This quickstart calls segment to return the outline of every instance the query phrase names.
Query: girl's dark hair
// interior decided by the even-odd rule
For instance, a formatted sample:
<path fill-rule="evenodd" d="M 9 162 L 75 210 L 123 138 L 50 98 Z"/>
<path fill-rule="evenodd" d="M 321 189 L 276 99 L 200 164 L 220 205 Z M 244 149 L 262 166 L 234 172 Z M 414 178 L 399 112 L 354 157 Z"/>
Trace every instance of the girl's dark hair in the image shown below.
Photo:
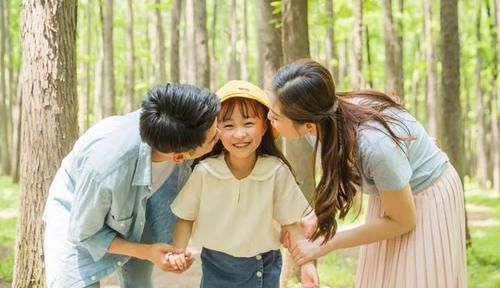
<path fill-rule="evenodd" d="M 269 120 L 266 116 L 269 109 L 255 100 L 239 97 L 232 98 L 225 101 L 221 104 L 221 108 L 218 115 L 218 121 L 220 122 L 229 119 L 233 113 L 234 109 L 238 109 L 244 118 L 255 116 L 263 120 L 267 128 L 267 129 L 257 150 L 257 156 L 262 156 L 269 155 L 277 157 L 293 172 L 291 165 L 276 145 L 272 130 L 271 124 Z M 219 155 L 225 151 L 221 141 L 219 140 L 214 146 L 213 150 L 209 153 L 197 160 L 195 164 L 206 158 Z"/>
<path fill-rule="evenodd" d="M 317 229 L 310 238 L 314 240 L 321 236 L 325 236 L 324 243 L 333 237 L 337 230 L 337 214 L 341 220 L 346 216 L 352 206 L 358 189 L 361 185 L 361 175 L 357 160 L 359 127 L 363 123 L 373 120 L 379 122 L 385 130 L 373 127 L 387 134 L 400 146 L 400 141 L 410 139 L 397 136 L 388 124 L 392 123 L 401 126 L 408 131 L 407 127 L 388 113 L 381 112 L 390 107 L 404 109 L 401 105 L 384 93 L 368 90 L 336 93 L 334 81 L 328 70 L 320 64 L 312 60 L 302 59 L 281 68 L 274 77 L 272 84 L 272 91 L 277 98 L 281 113 L 299 125 L 306 123 L 315 123 L 317 130 L 317 139 L 314 149 L 314 156 L 321 142 L 321 156 L 322 176 L 315 189 L 312 203 L 317 217 Z M 357 101 L 347 101 L 355 96 Z"/>

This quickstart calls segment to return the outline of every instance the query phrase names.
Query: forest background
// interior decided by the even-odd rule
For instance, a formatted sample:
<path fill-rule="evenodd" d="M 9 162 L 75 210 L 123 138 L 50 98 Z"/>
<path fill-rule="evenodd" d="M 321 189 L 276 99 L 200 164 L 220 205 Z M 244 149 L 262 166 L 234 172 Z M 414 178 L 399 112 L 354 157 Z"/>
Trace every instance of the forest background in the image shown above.
<path fill-rule="evenodd" d="M 122 114 L 137 109 L 146 91 L 158 83 L 177 82 L 196 84 L 215 90 L 230 79 L 245 79 L 268 89 L 273 75 L 280 66 L 301 58 L 312 58 L 327 66 L 334 76 L 338 90 L 373 88 L 398 96 L 448 155 L 464 180 L 468 223 L 469 287 L 500 287 L 500 216 L 500 107 L 498 88 L 500 0 L 420 0 L 414 1 L 392 0 L 255 0 L 128 0 L 124 1 L 102 0 L 0 0 L 0 287 L 44 287 L 41 246 L 43 228 L 41 216 L 50 183 L 59 164 L 78 136 L 100 119 L 115 114 Z M 357 250 L 336 252 L 320 260 L 318 264 L 323 287 L 353 287 Z M 311 163 L 312 154 L 307 144 L 300 141 L 282 141 L 283 149 L 297 171 L 306 195 L 311 195 L 313 176 L 305 163 Z M 287 266 L 285 273 L 290 285 L 294 285 L 293 268 Z M 349 217 L 344 229 L 363 218 Z"/>

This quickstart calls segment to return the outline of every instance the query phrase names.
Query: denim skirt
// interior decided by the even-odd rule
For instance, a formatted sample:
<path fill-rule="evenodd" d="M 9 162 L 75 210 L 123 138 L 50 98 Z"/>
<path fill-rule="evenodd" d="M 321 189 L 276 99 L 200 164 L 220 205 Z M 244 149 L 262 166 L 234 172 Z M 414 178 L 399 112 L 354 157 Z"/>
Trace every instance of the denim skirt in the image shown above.
<path fill-rule="evenodd" d="M 279 250 L 273 250 L 251 257 L 235 257 L 222 252 L 203 248 L 201 253 L 202 269 L 202 276 L 200 288 L 278 288 L 280 275 L 282 264 L 282 258 Z"/>

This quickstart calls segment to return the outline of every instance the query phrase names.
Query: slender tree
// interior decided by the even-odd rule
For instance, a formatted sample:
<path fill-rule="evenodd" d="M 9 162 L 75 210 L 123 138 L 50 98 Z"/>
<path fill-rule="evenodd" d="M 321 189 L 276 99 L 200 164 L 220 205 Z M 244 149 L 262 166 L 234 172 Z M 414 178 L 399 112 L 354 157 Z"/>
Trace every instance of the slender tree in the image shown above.
<path fill-rule="evenodd" d="M 0 40 L 0 110 L 1 114 L 0 119 L 0 152 L 1 170 L 1 174 L 8 175 L 11 173 L 11 164 L 9 132 L 10 120 L 9 97 L 7 94 L 7 86 L 5 71 L 6 71 L 5 58 L 6 37 L 7 31 L 4 20 L 6 16 L 6 9 L 5 2 L 1 0 L 0 7 L 0 31 L 1 35 Z"/>
<path fill-rule="evenodd" d="M 489 21 L 490 43 L 490 49 L 493 54 L 491 63 L 492 73 L 490 80 L 491 96 L 490 95 L 491 103 L 490 116 L 491 138 L 491 154 L 493 169 L 493 180 L 493 189 L 500 194 L 500 127 L 498 117 L 500 105 L 498 97 L 498 82 L 499 50 L 499 39 L 500 11 L 499 13 L 500 5 L 500 1 L 496 0 L 495 11 L 492 12 L 488 0 L 485 0 Z"/>
<path fill-rule="evenodd" d="M 339 75 L 339 61 L 337 55 L 337 50 L 335 42 L 335 24 L 334 7 L 333 0 L 325 0 L 325 6 L 326 16 L 328 20 L 327 28 L 326 29 L 325 62 L 330 71 L 333 75 L 336 83 L 338 85 L 340 80 Z"/>
<path fill-rule="evenodd" d="M 361 89 L 364 85 L 364 81 L 362 73 L 362 41 L 363 19 L 363 0 L 354 0 L 354 15 L 353 42 L 353 63 L 351 75 L 351 82 L 353 90 Z"/>
<path fill-rule="evenodd" d="M 438 134 L 437 129 L 439 112 L 438 114 L 437 108 L 439 107 L 438 102 L 439 99 L 437 93 L 437 78 L 436 61 L 434 53 L 432 30 L 432 9 L 431 0 L 424 0 L 424 24 L 425 46 L 426 72 L 426 120 L 427 131 L 431 137 L 437 138 Z"/>
<path fill-rule="evenodd" d="M 441 78 L 442 82 L 440 95 L 442 99 L 441 104 L 442 117 L 440 133 L 441 146 L 447 153 L 462 179 L 464 175 L 463 150 L 463 140 L 462 117 L 460 98 L 460 69 L 459 65 L 460 61 L 458 31 L 458 9 L 457 0 L 441 0 L 440 18 L 441 28 L 441 51 L 442 73 Z"/>
<path fill-rule="evenodd" d="M 282 38 L 284 50 L 284 63 L 286 64 L 302 58 L 310 58 L 308 27 L 307 0 L 283 0 L 283 13 L 282 17 L 283 31 Z M 313 165 L 314 160 L 312 147 L 304 139 L 299 140 L 285 140 L 283 146 L 285 154 L 296 173 L 297 180 L 300 184 L 300 187 L 307 199 L 311 200 L 315 186 L 314 184 Z M 292 279 L 297 279 L 297 268 L 289 255 L 287 255 L 283 275 L 282 287 L 286 287 L 288 281 Z"/>
<path fill-rule="evenodd" d="M 125 88 L 125 112 L 132 112 L 135 108 L 135 102 L 134 98 L 135 94 L 135 58 L 134 35 L 134 25 L 133 0 L 127 0 L 127 68 Z"/>
<path fill-rule="evenodd" d="M 171 47 L 170 52 L 170 81 L 174 83 L 179 82 L 180 78 L 179 67 L 179 52 L 180 32 L 179 28 L 182 8 L 182 0 L 175 0 L 174 3 L 171 14 L 171 39 L 170 43 Z"/>
<path fill-rule="evenodd" d="M 76 34 L 77 0 L 24 0 L 22 11 L 22 31 L 23 65 L 22 80 L 19 86 L 23 100 L 22 110 L 23 120 L 21 142 L 23 152 L 21 158 L 21 190 L 15 249 L 15 259 L 13 287 L 45 287 L 43 268 L 42 243 L 43 235 L 42 214 L 50 183 L 63 157 L 69 150 L 78 134 L 77 121 L 76 62 Z"/>
<path fill-rule="evenodd" d="M 237 57 L 238 28 L 238 17 L 234 16 L 229 19 L 230 32 L 229 35 L 229 44 L 230 42 L 229 51 L 229 62 L 227 78 L 228 80 L 241 79 L 241 67 Z M 230 5 L 230 11 L 237 11 L 237 0 L 231 0 Z"/>
<path fill-rule="evenodd" d="M 115 102 L 115 82 L 113 40 L 113 12 L 114 0 L 105 0 L 104 5 L 103 32 L 103 57 L 104 85 L 103 106 L 102 110 L 104 118 L 116 113 Z"/>
<path fill-rule="evenodd" d="M 385 90 L 390 94 L 395 93 L 401 97 L 403 96 L 402 74 L 400 74 L 401 66 L 400 52 L 402 48 L 398 40 L 398 37 L 394 28 L 392 12 L 393 9 L 392 4 L 392 0 L 383 0 L 384 31 L 385 55 L 385 80 L 386 78 Z"/>
<path fill-rule="evenodd" d="M 482 6 L 480 1 L 477 7 L 476 30 L 476 67 L 475 71 L 476 85 L 476 113 L 477 117 L 476 121 L 477 133 L 476 141 L 477 145 L 477 165 L 476 174 L 481 188 L 485 189 L 487 184 L 487 158 L 486 151 L 484 106 L 483 93 L 481 85 L 481 75 L 483 63 L 482 62 L 481 39 L 481 22 Z"/>
<path fill-rule="evenodd" d="M 158 84 L 162 83 L 166 83 L 166 69 L 165 54 L 166 56 L 165 47 L 165 38 L 164 34 L 162 16 L 160 8 L 161 8 L 161 0 L 155 0 L 154 17 L 154 25 L 155 35 L 154 39 L 156 56 L 158 61 L 155 61 L 157 70 L 155 74 L 156 83 Z"/>
<path fill-rule="evenodd" d="M 259 67 L 258 71 L 259 77 L 259 85 L 266 89 L 270 88 L 270 83 L 275 73 L 283 65 L 282 34 L 277 22 L 281 21 L 281 13 L 273 14 L 273 8 L 272 6 L 273 0 L 259 0 L 258 3 L 258 38 L 259 51 L 258 55 L 259 63 Z"/>
<path fill-rule="evenodd" d="M 368 25 L 364 25 L 365 29 L 365 33 L 366 55 L 367 60 L 368 76 L 368 86 L 369 88 L 373 88 L 373 75 L 372 70 L 373 72 L 372 63 L 371 51 L 370 44 L 370 35 Z"/>
<path fill-rule="evenodd" d="M 194 26 L 195 38 L 194 36 L 195 44 L 194 42 L 196 51 L 195 55 L 196 63 L 195 61 L 196 75 L 196 84 L 205 87 L 210 87 L 210 62 L 208 48 L 208 36 L 206 24 L 206 0 L 196 0 L 196 5 L 194 5 Z"/>
<path fill-rule="evenodd" d="M 241 50 L 241 56 L 240 60 L 241 64 L 241 79 L 247 81 L 249 80 L 248 55 L 249 36 L 248 35 L 248 5 L 247 0 L 243 0 L 243 12 L 242 10 L 243 15 L 242 26 L 243 36 Z"/>
<path fill-rule="evenodd" d="M 218 0 L 213 0 L 212 19 L 210 27 L 211 27 L 211 34 L 210 39 L 211 43 L 210 52 L 211 57 L 210 58 L 210 71 L 211 75 L 210 80 L 210 88 L 215 91 L 218 87 L 218 79 L 217 75 L 218 71 L 217 50 L 217 24 L 218 4 Z"/>

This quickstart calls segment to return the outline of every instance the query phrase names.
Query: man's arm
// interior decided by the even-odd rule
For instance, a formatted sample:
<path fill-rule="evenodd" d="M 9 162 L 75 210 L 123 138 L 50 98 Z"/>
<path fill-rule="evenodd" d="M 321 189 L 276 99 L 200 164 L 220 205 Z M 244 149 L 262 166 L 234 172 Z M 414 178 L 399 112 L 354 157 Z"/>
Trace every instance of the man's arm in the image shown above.
<path fill-rule="evenodd" d="M 129 256 L 144 260 L 147 260 L 153 263 L 157 266 L 164 271 L 179 272 L 175 267 L 169 264 L 169 262 L 164 260 L 165 254 L 169 253 L 176 253 L 180 251 L 172 246 L 164 243 L 147 244 L 131 242 L 120 237 L 115 237 L 111 243 L 108 249 L 109 253 L 122 255 Z"/>

